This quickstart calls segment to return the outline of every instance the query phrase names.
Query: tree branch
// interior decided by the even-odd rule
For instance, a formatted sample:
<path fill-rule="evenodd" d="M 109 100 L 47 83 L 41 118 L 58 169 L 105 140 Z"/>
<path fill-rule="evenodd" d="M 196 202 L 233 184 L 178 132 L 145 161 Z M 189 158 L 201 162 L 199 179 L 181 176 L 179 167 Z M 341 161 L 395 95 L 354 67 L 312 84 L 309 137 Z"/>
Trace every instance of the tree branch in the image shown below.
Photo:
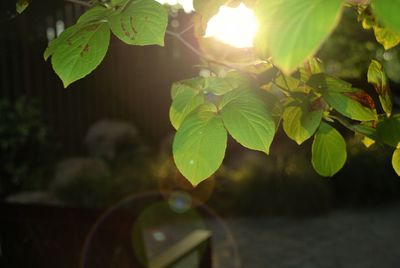
<path fill-rule="evenodd" d="M 250 63 L 243 64 L 237 65 L 233 65 L 232 63 L 219 60 L 216 59 L 206 55 L 200 51 L 196 48 L 184 38 L 182 37 L 181 33 L 179 33 L 167 30 L 166 33 L 167 34 L 175 38 L 179 41 L 196 55 L 201 58 L 207 61 L 207 62 L 214 63 L 218 65 L 237 70 L 238 71 L 243 73 L 247 73 L 248 72 L 242 68 L 245 67 L 251 66 L 255 64 L 254 62 Z M 182 32 L 186 32 L 188 29 L 186 29 Z M 188 28 L 190 29 L 191 27 Z"/>

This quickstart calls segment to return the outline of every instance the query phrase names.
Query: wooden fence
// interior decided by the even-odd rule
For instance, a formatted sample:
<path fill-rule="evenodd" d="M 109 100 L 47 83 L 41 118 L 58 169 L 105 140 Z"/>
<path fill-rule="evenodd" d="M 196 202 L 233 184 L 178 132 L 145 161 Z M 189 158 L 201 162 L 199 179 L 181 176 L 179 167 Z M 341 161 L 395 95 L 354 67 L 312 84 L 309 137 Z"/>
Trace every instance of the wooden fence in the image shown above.
<path fill-rule="evenodd" d="M 169 90 L 172 82 L 195 75 L 197 70 L 191 67 L 197 62 L 196 57 L 175 39 L 166 38 L 166 47 L 162 48 L 157 46 L 141 47 L 128 46 L 115 38 L 112 39 L 108 53 L 104 61 L 97 70 L 86 78 L 63 90 L 60 80 L 53 71 L 50 63 L 44 61 L 43 52 L 50 38 L 75 21 L 83 11 L 83 7 L 60 0 L 51 1 L 34 1 L 23 14 L 12 19 L 3 17 L 0 21 L 0 97 L 14 101 L 23 94 L 39 100 L 45 120 L 55 131 L 67 154 L 77 154 L 83 151 L 82 141 L 89 126 L 100 119 L 111 119 L 126 120 L 137 126 L 141 133 L 151 144 L 155 144 L 172 130 L 168 120 L 168 112 L 170 101 Z M 178 31 L 187 25 L 190 16 L 179 16 L 180 27 L 173 29 Z"/>

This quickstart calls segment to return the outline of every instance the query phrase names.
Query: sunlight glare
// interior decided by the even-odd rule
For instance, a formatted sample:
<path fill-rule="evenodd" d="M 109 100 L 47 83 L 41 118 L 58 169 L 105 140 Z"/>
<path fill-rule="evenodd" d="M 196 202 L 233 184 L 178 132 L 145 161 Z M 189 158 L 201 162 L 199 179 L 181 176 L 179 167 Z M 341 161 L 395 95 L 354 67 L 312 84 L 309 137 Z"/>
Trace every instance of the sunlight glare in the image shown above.
<path fill-rule="evenodd" d="M 253 46 L 253 40 L 258 28 L 258 25 L 256 17 L 253 11 L 241 3 L 238 7 L 234 8 L 225 6 L 220 7 L 218 14 L 211 18 L 207 25 L 205 37 L 213 37 L 222 42 L 237 48 L 249 48 Z"/>
<path fill-rule="evenodd" d="M 162 4 L 166 4 L 171 6 L 175 6 L 178 5 L 182 7 L 186 13 L 189 13 L 193 11 L 194 10 L 193 5 L 193 0 L 155 0 L 158 2 Z"/>

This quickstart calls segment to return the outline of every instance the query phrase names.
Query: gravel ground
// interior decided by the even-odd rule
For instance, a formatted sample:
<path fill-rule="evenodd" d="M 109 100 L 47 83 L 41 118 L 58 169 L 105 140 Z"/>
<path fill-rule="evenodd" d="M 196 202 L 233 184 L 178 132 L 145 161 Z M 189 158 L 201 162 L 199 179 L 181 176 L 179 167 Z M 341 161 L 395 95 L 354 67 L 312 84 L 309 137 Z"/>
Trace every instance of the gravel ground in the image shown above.
<path fill-rule="evenodd" d="M 258 218 L 242 218 L 223 220 L 233 236 L 235 241 L 226 237 L 226 230 L 220 227 L 221 223 L 211 222 L 207 223 L 214 234 L 214 266 L 218 268 L 232 268 L 236 267 L 253 268 L 263 267 L 284 268 L 294 267 L 301 268 L 400 268 L 400 204 L 395 206 L 382 207 L 365 210 L 344 210 L 333 212 L 327 215 L 312 218 L 300 219 Z"/>

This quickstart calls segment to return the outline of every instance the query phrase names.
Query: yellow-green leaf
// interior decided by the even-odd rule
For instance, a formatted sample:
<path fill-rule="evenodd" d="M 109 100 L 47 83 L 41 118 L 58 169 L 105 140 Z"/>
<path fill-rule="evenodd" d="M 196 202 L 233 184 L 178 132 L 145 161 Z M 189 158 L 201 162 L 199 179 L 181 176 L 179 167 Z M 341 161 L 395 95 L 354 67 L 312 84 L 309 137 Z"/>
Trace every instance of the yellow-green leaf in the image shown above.
<path fill-rule="evenodd" d="M 374 101 L 369 95 L 360 89 L 352 88 L 350 84 L 332 76 L 321 73 L 319 74 L 312 75 L 308 83 L 313 88 L 321 93 L 325 101 L 337 111 L 351 119 L 359 121 L 372 121 L 377 119 L 377 114 Z"/>
<path fill-rule="evenodd" d="M 255 9 L 260 25 L 259 33 L 255 41 L 256 49 L 263 56 L 271 55 L 275 64 L 285 72 L 290 73 L 298 67 L 316 52 L 338 23 L 344 1 L 340 0 L 266 0 L 257 2 Z"/>
<path fill-rule="evenodd" d="M 392 160 L 392 165 L 398 176 L 400 176 L 400 148 L 396 149 L 393 155 Z"/>
<path fill-rule="evenodd" d="M 256 94 L 250 89 L 236 89 L 229 92 L 224 96 L 220 106 L 220 112 L 225 126 L 232 137 L 240 144 L 247 148 L 264 152 L 268 154 L 272 142 L 275 134 L 275 123 L 264 104 Z"/>
<path fill-rule="evenodd" d="M 383 23 L 383 25 L 384 25 L 390 29 L 395 31 L 400 34 L 400 16 L 399 18 L 400 10 L 400 0 L 372 0 L 372 6 L 374 11 L 377 16 L 379 21 Z"/>
<path fill-rule="evenodd" d="M 374 29 L 375 36 L 377 41 L 381 44 L 382 44 L 386 51 L 396 46 L 400 43 L 400 34 L 396 32 L 395 32 L 388 28 L 384 28 L 379 26 L 375 26 Z"/>
<path fill-rule="evenodd" d="M 340 133 L 335 129 L 326 123 L 321 123 L 320 127 L 315 136 L 312 147 L 312 164 L 317 173 L 323 176 L 329 177 L 335 175 L 344 165 L 346 161 L 347 157 L 346 144 L 344 139 Z"/>
<path fill-rule="evenodd" d="M 195 186 L 215 173 L 222 163 L 225 153 L 227 142 L 227 133 L 221 118 L 217 113 L 216 105 L 210 104 L 206 104 L 201 106 L 190 114 L 184 121 L 176 134 L 173 145 L 173 156 L 177 167 L 182 174 Z"/>
<path fill-rule="evenodd" d="M 204 97 L 202 93 L 186 84 L 179 82 L 173 85 L 173 90 L 175 92 L 172 104 L 170 108 L 169 116 L 170 114 L 170 120 L 172 124 L 175 129 L 179 129 L 180 126 L 188 114 L 189 114 L 199 106 L 204 103 Z"/>
<path fill-rule="evenodd" d="M 383 109 L 389 118 L 390 114 L 391 116 L 393 104 L 392 95 L 388 84 L 388 80 L 381 63 L 375 60 L 372 60 L 368 70 L 368 82 L 372 84 L 379 95 L 380 101 Z"/>
<path fill-rule="evenodd" d="M 313 111 L 308 103 L 303 103 L 301 104 L 294 104 L 287 107 L 286 108 L 283 114 L 283 127 L 286 134 L 299 145 L 301 144 L 312 136 L 320 125 L 322 119 L 323 111 L 324 110 L 320 109 Z"/>

